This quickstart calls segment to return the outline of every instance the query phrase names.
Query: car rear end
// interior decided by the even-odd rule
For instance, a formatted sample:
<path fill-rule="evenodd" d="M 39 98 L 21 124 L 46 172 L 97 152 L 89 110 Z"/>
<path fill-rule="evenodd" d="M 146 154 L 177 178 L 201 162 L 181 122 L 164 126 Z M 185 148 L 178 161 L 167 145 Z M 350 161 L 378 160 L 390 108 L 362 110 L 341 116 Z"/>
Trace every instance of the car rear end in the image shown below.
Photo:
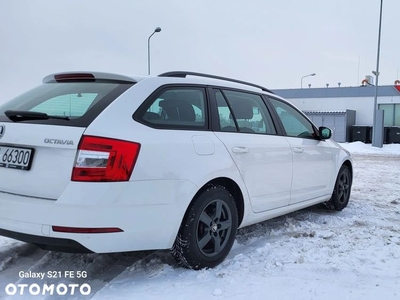
<path fill-rule="evenodd" d="M 86 129 L 107 107 L 135 84 L 136 80 L 131 78 L 117 75 L 100 73 L 64 73 L 49 76 L 44 79 L 44 84 L 0 106 L 0 234 L 6 236 L 37 244 L 49 249 L 72 251 L 96 251 L 96 247 L 88 250 L 84 245 L 86 240 L 95 235 L 117 235 L 124 231 L 104 220 L 106 216 L 113 211 L 101 205 L 92 205 L 104 196 L 113 197 L 118 191 L 107 187 L 107 183 L 123 183 L 129 180 L 140 149 L 140 144 L 133 142 L 99 136 L 90 136 L 84 135 Z M 78 238 L 70 239 L 68 234 L 74 234 Z M 106 183 L 101 189 L 98 183 Z M 92 214 L 97 214 L 95 219 L 90 218 Z"/>

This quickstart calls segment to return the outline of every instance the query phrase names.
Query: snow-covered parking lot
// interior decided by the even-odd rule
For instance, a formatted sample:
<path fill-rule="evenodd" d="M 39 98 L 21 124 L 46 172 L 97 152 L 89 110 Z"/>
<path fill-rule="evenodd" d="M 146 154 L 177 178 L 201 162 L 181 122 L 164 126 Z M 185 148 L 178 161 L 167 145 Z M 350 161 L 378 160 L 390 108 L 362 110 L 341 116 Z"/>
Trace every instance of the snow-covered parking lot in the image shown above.
<path fill-rule="evenodd" d="M 227 259 L 218 268 L 195 271 L 180 268 L 172 260 L 166 251 L 116 254 L 109 255 L 91 254 L 70 254 L 46 252 L 33 246 L 5 238 L 0 238 L 0 298 L 11 299 L 142 299 L 231 299 L 319 299 L 363 299 L 400 299 L 400 145 L 386 145 L 380 150 L 361 143 L 352 143 L 342 145 L 353 153 L 354 167 L 354 182 L 349 206 L 341 212 L 328 211 L 320 205 L 239 230 L 236 242 Z M 88 296 L 82 296 L 77 288 L 74 296 L 31 296 L 26 289 L 23 296 L 18 296 L 19 291 L 13 296 L 7 296 L 5 289 L 10 283 L 15 285 L 22 284 L 36 284 L 41 287 L 45 284 L 88 284 L 92 290 Z M 20 278 L 20 271 L 24 274 L 47 272 L 63 278 Z M 86 278 L 77 278 L 78 272 L 88 272 Z M 65 275 L 65 271 L 74 271 L 74 278 Z"/>

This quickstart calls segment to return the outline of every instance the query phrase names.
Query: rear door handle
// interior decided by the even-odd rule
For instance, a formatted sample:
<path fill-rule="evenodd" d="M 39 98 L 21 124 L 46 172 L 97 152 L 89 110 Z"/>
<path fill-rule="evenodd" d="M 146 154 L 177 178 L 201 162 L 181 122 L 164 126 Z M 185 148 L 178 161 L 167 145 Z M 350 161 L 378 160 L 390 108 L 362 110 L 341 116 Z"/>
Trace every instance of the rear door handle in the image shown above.
<path fill-rule="evenodd" d="M 232 150 L 232 152 L 237 153 L 248 153 L 249 151 L 247 147 L 233 147 Z"/>
<path fill-rule="evenodd" d="M 303 149 L 299 147 L 294 147 L 293 150 L 293 152 L 298 153 L 303 153 L 304 149 Z"/>

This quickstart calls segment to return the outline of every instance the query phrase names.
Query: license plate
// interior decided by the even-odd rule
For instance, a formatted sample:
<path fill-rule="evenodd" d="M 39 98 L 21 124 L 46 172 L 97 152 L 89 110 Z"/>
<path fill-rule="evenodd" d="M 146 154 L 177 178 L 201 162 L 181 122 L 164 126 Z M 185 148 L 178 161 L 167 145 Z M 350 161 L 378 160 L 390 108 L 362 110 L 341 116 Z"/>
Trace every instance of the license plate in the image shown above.
<path fill-rule="evenodd" d="M 33 153 L 33 149 L 29 148 L 21 148 L 5 146 L 0 146 L 0 167 L 2 167 L 23 170 L 30 170 Z"/>

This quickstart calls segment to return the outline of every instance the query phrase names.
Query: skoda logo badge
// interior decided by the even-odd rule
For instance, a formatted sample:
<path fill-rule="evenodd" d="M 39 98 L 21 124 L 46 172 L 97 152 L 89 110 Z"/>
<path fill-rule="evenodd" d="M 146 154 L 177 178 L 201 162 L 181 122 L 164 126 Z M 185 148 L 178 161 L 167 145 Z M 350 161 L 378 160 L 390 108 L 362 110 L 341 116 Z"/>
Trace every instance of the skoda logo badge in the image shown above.
<path fill-rule="evenodd" d="M 5 130 L 5 125 L 0 125 L 0 139 L 4 136 Z"/>

